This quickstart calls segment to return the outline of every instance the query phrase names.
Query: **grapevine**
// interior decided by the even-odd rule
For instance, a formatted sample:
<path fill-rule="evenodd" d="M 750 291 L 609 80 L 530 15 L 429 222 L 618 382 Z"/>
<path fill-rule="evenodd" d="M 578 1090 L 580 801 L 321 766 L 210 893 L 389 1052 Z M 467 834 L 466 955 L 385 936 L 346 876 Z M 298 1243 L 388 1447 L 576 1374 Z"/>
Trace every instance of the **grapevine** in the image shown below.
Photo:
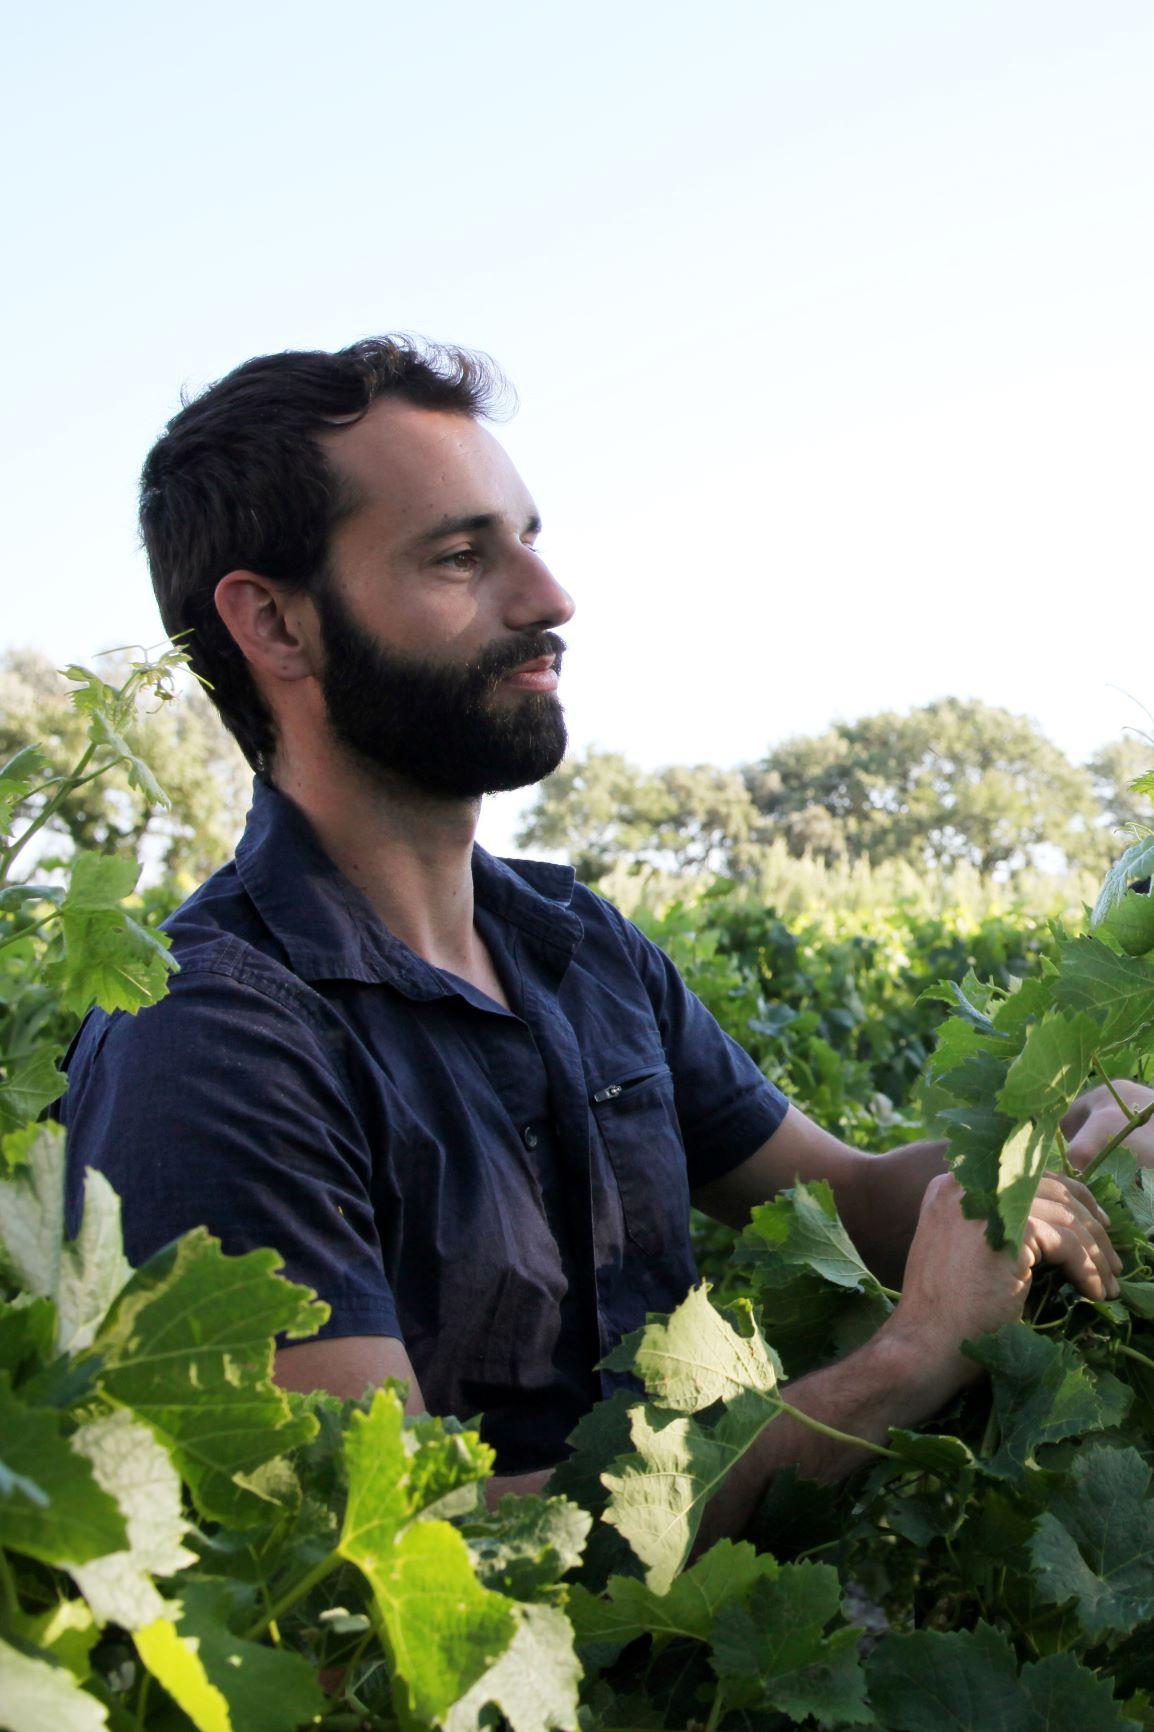
<path fill-rule="evenodd" d="M 390 1384 L 357 1403 L 285 1393 L 271 1381 L 275 1337 L 306 1338 L 324 1321 L 325 1306 L 280 1276 L 274 1251 L 230 1259 L 199 1229 L 133 1272 L 123 1257 L 118 1198 L 91 1173 L 78 1237 L 63 1236 L 63 1137 L 42 1115 L 61 1090 L 62 1021 L 95 1003 L 134 1012 L 161 996 L 170 964 L 164 940 L 133 912 L 137 862 L 80 854 L 63 870 L 18 883 L 15 870 L 69 787 L 118 763 L 153 791 L 131 727 L 138 705 L 169 690 L 176 659 L 138 663 L 120 688 L 70 669 L 91 738 L 72 775 L 49 782 L 33 748 L 0 770 L 0 1149 L 0 1724 L 16 1731 L 288 1732 L 296 1727 L 594 1732 L 880 1727 L 889 1732 L 1053 1732 L 1154 1728 L 1154 1179 L 1125 1145 L 1150 1114 L 1120 1102 L 1128 1122 L 1085 1172 L 1123 1261 L 1118 1299 L 1091 1303 L 1050 1272 L 1036 1278 L 1025 1318 L 967 1346 L 985 1373 L 928 1426 L 890 1434 L 856 1475 L 834 1487 L 778 1475 L 747 1537 L 694 1551 L 704 1508 L 730 1467 L 791 1404 L 790 1381 L 835 1359 L 882 1324 L 895 1301 L 857 1255 L 824 1184 L 800 1185 L 756 1210 L 717 1276 L 615 1348 L 608 1365 L 635 1380 L 584 1418 L 546 1496 L 485 1501 L 493 1454 L 468 1425 L 404 1415 L 403 1389 Z M 967 978 L 935 988 L 950 1006 L 923 1073 L 917 1107 L 927 1131 L 948 1139 L 967 1207 L 998 1247 L 1019 1241 L 1040 1176 L 1066 1167 L 1061 1121 L 1077 1093 L 1110 1077 L 1143 1077 L 1154 1052 L 1154 838 L 1138 838 L 1112 871 L 1084 930 L 1055 929 L 1041 972 L 1012 985 Z"/>

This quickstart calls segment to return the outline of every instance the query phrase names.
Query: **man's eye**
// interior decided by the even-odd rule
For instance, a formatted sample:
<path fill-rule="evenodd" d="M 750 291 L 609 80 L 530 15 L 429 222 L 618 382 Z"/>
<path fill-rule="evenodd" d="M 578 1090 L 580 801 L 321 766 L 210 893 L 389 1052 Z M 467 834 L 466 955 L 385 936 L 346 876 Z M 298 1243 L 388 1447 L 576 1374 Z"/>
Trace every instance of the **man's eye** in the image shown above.
<path fill-rule="evenodd" d="M 478 563 L 479 556 L 474 549 L 461 549 L 445 555 L 438 559 L 436 564 L 460 571 L 470 570 Z"/>

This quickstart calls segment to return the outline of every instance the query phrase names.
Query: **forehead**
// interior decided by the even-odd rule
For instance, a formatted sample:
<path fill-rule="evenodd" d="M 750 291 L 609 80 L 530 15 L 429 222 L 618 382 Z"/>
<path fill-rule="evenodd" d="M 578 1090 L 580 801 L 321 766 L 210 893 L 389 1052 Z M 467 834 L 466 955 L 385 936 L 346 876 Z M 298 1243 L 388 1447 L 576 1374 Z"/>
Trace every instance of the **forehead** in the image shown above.
<path fill-rule="evenodd" d="M 485 428 L 465 414 L 422 408 L 395 399 L 376 403 L 360 421 L 320 436 L 329 461 L 349 491 L 354 507 L 347 524 L 370 524 L 374 532 L 401 541 L 423 532 L 445 517 L 493 514 L 522 522 L 534 512 L 531 498 L 504 448 Z"/>

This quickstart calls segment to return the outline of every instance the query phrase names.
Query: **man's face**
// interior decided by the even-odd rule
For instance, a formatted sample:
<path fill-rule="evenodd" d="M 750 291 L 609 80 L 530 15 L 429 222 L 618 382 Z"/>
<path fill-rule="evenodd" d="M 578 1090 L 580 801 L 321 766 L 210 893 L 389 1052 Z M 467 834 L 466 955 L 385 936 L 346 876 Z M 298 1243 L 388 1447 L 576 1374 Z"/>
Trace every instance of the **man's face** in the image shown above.
<path fill-rule="evenodd" d="M 437 794 L 464 799 L 538 782 L 561 762 L 567 744 L 563 713 L 555 692 L 564 644 L 551 628 L 571 617 L 572 604 L 534 549 L 539 525 L 535 509 L 505 452 L 487 432 L 464 416 L 392 402 L 377 405 L 362 422 L 328 437 L 329 458 L 352 490 L 358 506 L 332 535 L 328 580 L 314 597 L 324 656 L 322 687 L 329 724 L 340 741 L 367 762 Z"/>

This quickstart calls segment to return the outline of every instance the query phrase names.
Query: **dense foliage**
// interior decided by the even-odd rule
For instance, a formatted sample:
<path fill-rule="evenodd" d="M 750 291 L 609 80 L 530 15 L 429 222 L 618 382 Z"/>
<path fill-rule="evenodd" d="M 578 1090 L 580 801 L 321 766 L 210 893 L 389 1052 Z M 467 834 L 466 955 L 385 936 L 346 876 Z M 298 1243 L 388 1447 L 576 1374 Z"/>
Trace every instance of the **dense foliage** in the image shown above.
<path fill-rule="evenodd" d="M 923 994 L 942 978 L 960 980 L 971 969 L 1005 987 L 1038 969 L 1054 947 L 1049 920 L 1021 909 L 976 916 L 960 905 L 934 912 L 901 907 L 867 915 L 815 910 L 802 919 L 783 920 L 775 910 L 721 884 L 695 897 L 666 904 L 659 913 L 640 905 L 632 916 L 673 958 L 687 982 L 769 1076 L 833 1133 L 865 1142 L 917 1122 L 911 1097 L 932 1049 L 933 1035 L 945 1012 Z"/>
<path fill-rule="evenodd" d="M 942 979 L 961 981 L 971 970 L 1005 988 L 1039 970 L 1055 944 L 1049 920 L 1020 907 L 976 909 L 956 901 L 936 911 L 910 903 L 885 910 L 815 909 L 788 921 L 738 888 L 722 883 L 654 909 L 642 902 L 632 916 L 674 959 L 683 977 L 726 1029 L 785 1093 L 826 1129 L 857 1146 L 880 1151 L 924 1134 L 918 1087 L 946 1009 L 928 990 Z M 694 1215 L 698 1267 L 711 1280 L 720 1280 L 731 1256 L 732 1236 L 715 1223 Z"/>
<path fill-rule="evenodd" d="M 856 1256 L 823 1185 L 802 1186 L 755 1211 L 712 1293 L 703 1282 L 670 1317 L 653 1318 L 610 1357 L 638 1381 L 586 1417 L 548 1498 L 483 1500 L 492 1456 L 473 1431 L 448 1420 L 408 1419 L 392 1386 L 358 1403 L 284 1394 L 270 1382 L 274 1336 L 307 1337 L 325 1308 L 279 1276 L 273 1251 L 230 1259 L 197 1230 L 133 1273 L 123 1259 L 116 1196 L 91 1174 L 78 1238 L 63 1238 L 61 1138 L 52 1125 L 29 1123 L 59 1089 L 44 1031 L 94 1001 L 136 1011 L 164 991 L 166 948 L 131 912 L 135 863 L 81 852 L 57 882 L 15 883 L 20 834 L 7 841 L 0 898 L 4 1140 L 0 1209 L 0 1723 L 13 1731 L 290 1732 L 291 1727 L 471 1729 L 506 1722 L 517 1732 L 878 1726 L 892 1732 L 1056 1732 L 1154 1727 L 1154 1182 L 1121 1147 L 1106 1152 L 1091 1177 L 1125 1264 L 1119 1300 L 1092 1305 L 1049 1276 L 1036 1281 L 1028 1318 L 972 1345 L 987 1374 L 932 1425 L 870 1447 L 871 1465 L 839 1488 L 779 1476 L 748 1539 L 691 1555 L 704 1506 L 726 1472 L 789 1401 L 789 1379 L 828 1362 L 878 1325 L 894 1301 Z M 891 934 L 822 944 L 740 910 L 668 911 L 661 934 L 763 1061 L 815 1079 L 809 1098 L 844 1128 L 877 1127 L 880 1079 L 891 1082 L 892 1108 L 952 1137 L 969 1204 L 996 1239 L 1017 1237 L 1037 1175 L 1065 1159 L 1058 1122 L 1071 1095 L 1099 1071 L 1139 1073 L 1154 1045 L 1154 899 L 1128 888 L 1154 865 L 1154 844 L 1138 843 L 1109 877 L 1087 933 L 928 934 L 912 952 Z M 115 764 L 144 783 L 150 773 L 126 738 L 125 719 L 140 698 L 165 691 L 172 664 L 138 665 L 119 688 L 77 672 L 75 701 L 87 727 L 81 765 L 54 776 L 27 752 L 0 772 L 4 826 L 39 786 L 36 824 L 75 779 Z M 910 978 L 941 958 L 946 1000 L 911 1006 Z M 994 980 L 957 976 L 974 959 Z"/>

